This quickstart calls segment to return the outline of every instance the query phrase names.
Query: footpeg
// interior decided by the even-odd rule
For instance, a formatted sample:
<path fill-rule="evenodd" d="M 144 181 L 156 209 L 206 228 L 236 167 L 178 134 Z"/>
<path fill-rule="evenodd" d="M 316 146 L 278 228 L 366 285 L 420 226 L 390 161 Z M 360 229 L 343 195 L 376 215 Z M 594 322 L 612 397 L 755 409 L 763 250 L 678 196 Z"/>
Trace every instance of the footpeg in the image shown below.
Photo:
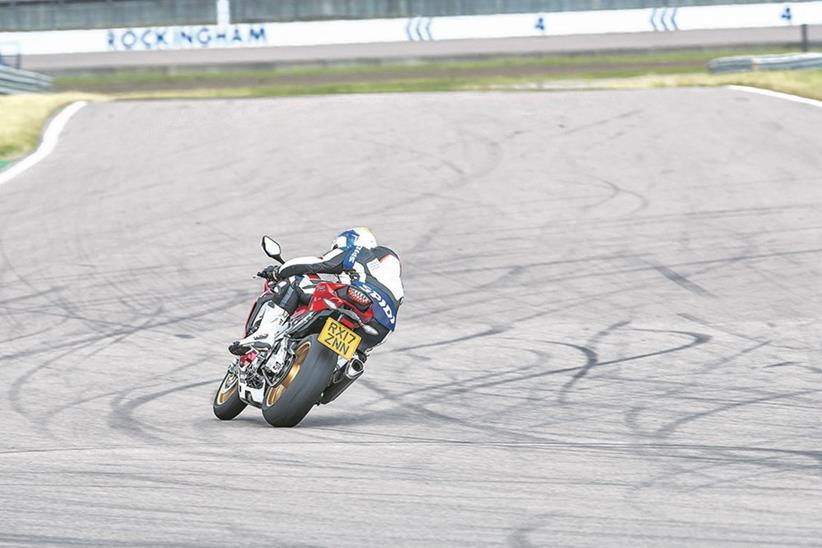
<path fill-rule="evenodd" d="M 251 351 L 251 347 L 240 343 L 239 341 L 234 341 L 228 348 L 230 353 L 236 356 L 242 356 Z"/>
<path fill-rule="evenodd" d="M 267 342 L 261 341 L 252 341 L 248 343 L 243 343 L 239 341 L 234 341 L 229 347 L 228 349 L 231 354 L 238 356 L 242 356 L 253 350 L 260 352 L 268 351 L 272 347 Z"/>

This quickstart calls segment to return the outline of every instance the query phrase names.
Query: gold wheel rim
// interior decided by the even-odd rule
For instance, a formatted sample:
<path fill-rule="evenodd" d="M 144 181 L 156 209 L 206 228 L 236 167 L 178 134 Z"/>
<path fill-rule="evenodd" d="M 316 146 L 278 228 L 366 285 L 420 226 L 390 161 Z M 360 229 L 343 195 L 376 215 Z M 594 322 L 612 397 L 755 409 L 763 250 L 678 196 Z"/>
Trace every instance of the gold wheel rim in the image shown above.
<path fill-rule="evenodd" d="M 299 346 L 295 354 L 294 362 L 286 376 L 281 383 L 274 387 L 269 388 L 266 393 L 265 402 L 266 407 L 272 407 L 278 402 L 282 395 L 298 374 L 310 348 L 310 340 Z"/>
<path fill-rule="evenodd" d="M 223 405 L 237 390 L 237 376 L 232 373 L 228 373 L 225 378 L 218 392 L 216 399 L 217 405 Z"/>

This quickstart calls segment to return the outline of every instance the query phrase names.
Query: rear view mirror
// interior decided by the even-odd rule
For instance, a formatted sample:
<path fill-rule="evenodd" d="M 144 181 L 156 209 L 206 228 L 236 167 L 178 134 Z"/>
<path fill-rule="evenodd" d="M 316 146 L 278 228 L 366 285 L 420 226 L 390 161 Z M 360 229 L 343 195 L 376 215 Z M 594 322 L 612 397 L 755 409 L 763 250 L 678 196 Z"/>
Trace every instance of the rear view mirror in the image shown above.
<path fill-rule="evenodd" d="M 281 253 L 282 251 L 280 245 L 274 240 L 268 236 L 264 234 L 261 244 L 264 251 L 268 256 L 282 263 L 284 262 L 281 257 Z"/>

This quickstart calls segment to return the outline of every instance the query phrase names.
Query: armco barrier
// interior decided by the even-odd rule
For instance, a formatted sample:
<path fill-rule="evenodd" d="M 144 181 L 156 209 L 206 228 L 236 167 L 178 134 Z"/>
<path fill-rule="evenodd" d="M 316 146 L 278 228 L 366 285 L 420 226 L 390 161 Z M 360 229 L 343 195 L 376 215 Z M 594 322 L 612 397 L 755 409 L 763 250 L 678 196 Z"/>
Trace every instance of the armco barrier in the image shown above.
<path fill-rule="evenodd" d="M 300 46 L 416 41 L 500 38 L 648 32 L 666 33 L 687 30 L 733 29 L 773 27 L 793 27 L 822 24 L 822 0 L 803 2 L 650 8 L 640 9 L 508 14 L 444 17 L 416 17 L 408 19 L 376 19 L 222 25 L 124 28 L 33 32 L 0 33 L 0 45 L 13 44 L 23 56 L 30 55 L 118 51 Z"/>
<path fill-rule="evenodd" d="M 799 53 L 793 54 L 754 56 L 740 56 L 720 58 L 711 61 L 708 66 L 711 73 L 725 72 L 764 70 L 789 70 L 822 68 L 822 53 Z"/>
<path fill-rule="evenodd" d="M 52 87 L 51 80 L 48 76 L 33 72 L 13 68 L 0 65 L 0 95 L 28 92 L 39 92 L 50 91 Z"/>

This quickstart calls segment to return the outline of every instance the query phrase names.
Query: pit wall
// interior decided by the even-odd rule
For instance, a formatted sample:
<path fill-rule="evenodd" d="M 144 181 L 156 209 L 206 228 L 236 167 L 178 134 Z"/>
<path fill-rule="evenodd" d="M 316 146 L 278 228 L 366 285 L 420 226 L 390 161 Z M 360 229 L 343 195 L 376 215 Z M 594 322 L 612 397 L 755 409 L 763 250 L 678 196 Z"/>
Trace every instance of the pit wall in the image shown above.
<path fill-rule="evenodd" d="M 481 15 L 470 16 L 318 21 L 304 22 L 151 27 L 7 33 L 0 33 L 0 55 L 37 55 L 94 52 L 296 46 L 381 43 L 419 41 L 552 36 L 617 33 L 670 32 L 704 29 L 730 29 L 809 25 L 822 24 L 822 0 L 813 2 L 750 4 L 569 12 Z"/>

